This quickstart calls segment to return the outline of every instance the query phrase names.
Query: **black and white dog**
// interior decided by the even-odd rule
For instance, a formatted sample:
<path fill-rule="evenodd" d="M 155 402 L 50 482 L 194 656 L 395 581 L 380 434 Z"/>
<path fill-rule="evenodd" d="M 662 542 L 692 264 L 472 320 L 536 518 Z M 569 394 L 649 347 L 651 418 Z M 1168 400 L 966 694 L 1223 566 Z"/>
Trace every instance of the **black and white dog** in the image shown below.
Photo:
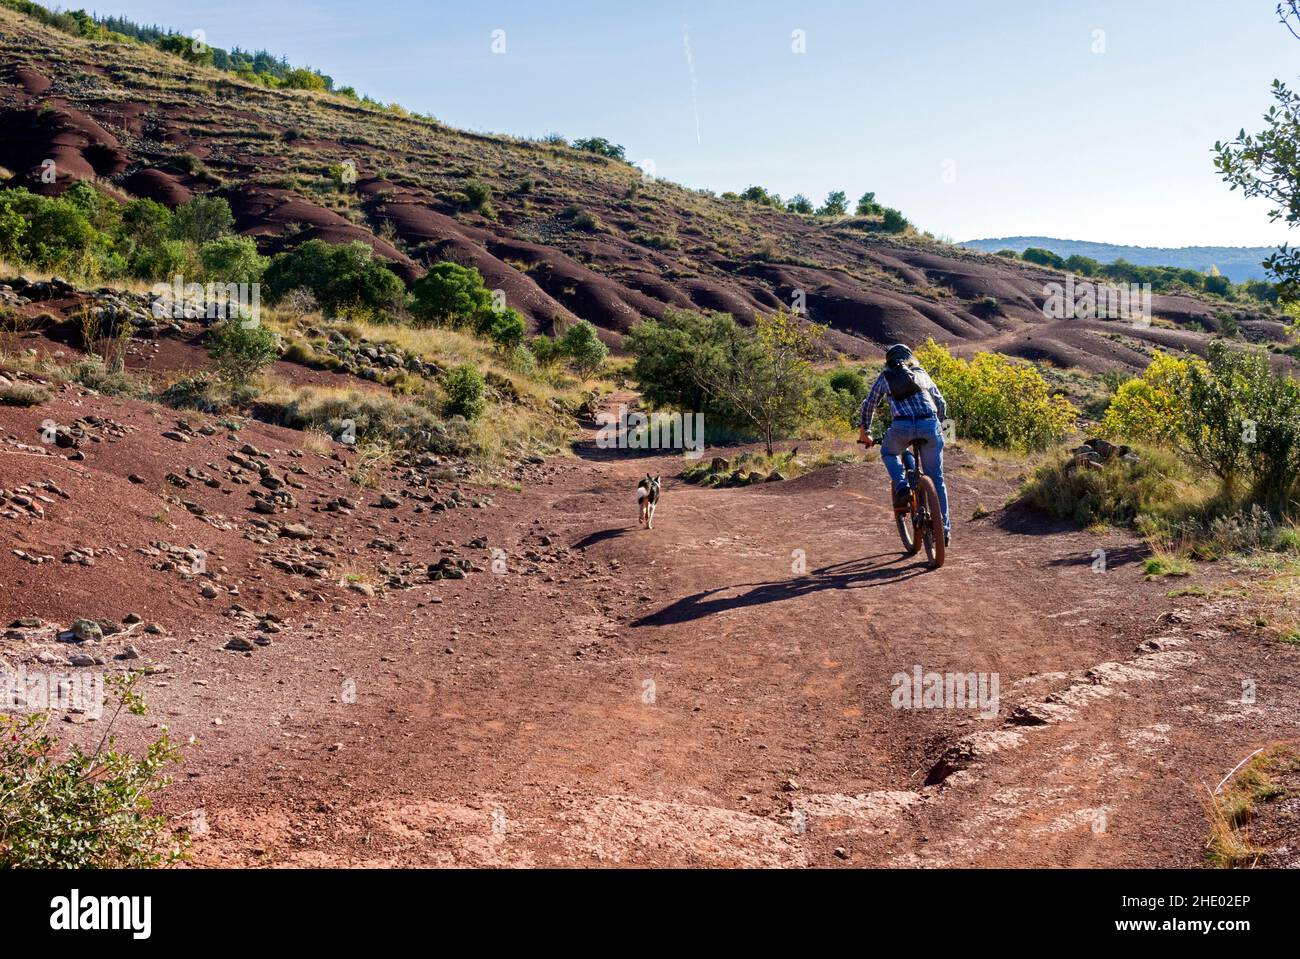
<path fill-rule="evenodd" d="M 647 475 L 639 483 L 637 489 L 637 498 L 640 510 L 639 519 L 639 526 L 643 525 L 648 529 L 652 529 L 654 515 L 660 495 L 660 475 Z"/>

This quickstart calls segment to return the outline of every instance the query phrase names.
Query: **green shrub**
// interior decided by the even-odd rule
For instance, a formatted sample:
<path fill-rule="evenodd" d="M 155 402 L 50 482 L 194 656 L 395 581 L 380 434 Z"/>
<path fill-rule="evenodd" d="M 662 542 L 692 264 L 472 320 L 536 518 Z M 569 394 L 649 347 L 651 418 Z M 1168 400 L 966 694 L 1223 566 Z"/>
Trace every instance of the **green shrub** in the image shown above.
<path fill-rule="evenodd" d="M 885 209 L 881 204 L 876 201 L 876 194 L 873 192 L 866 192 L 858 201 L 854 212 L 859 216 L 883 216 Z"/>
<path fill-rule="evenodd" d="M 1060 440 L 1074 427 L 1079 413 L 1065 397 L 1053 394 L 1046 380 L 1029 364 L 995 353 L 979 352 L 970 362 L 953 356 L 930 338 L 916 352 L 916 358 L 932 377 L 946 400 L 948 417 L 956 422 L 957 437 L 974 439 L 995 446 L 1024 451 L 1043 449 Z"/>
<path fill-rule="evenodd" d="M 1155 446 L 1138 449 L 1138 463 L 1116 459 L 1099 469 L 1075 466 L 1073 454 L 1066 452 L 1037 467 L 1021 489 L 1021 497 L 1030 506 L 1058 517 L 1070 519 L 1086 526 L 1098 523 L 1133 526 L 1141 515 L 1168 516 L 1183 504 L 1188 474 L 1186 468 L 1177 457 Z"/>
<path fill-rule="evenodd" d="M 608 354 L 608 348 L 599 338 L 595 327 L 587 321 L 581 319 L 568 328 L 560 339 L 560 348 L 576 372 L 583 377 L 593 376 L 602 366 Z"/>
<path fill-rule="evenodd" d="M 477 269 L 464 267 L 452 262 L 440 262 L 432 265 L 426 274 L 413 283 L 411 313 L 422 322 L 443 324 L 466 321 L 476 324 L 482 315 L 491 311 L 492 297 Z"/>
<path fill-rule="evenodd" d="M 287 252 L 274 257 L 264 276 L 264 289 L 268 301 L 275 305 L 297 288 L 310 291 L 321 309 L 332 316 L 352 312 L 375 314 L 398 308 L 405 298 L 405 288 L 402 282 L 383 261 L 375 258 L 372 249 L 361 241 L 340 245 L 331 245 L 319 239 L 312 239 Z"/>
<path fill-rule="evenodd" d="M 526 330 L 525 322 L 521 314 L 513 309 L 507 308 L 497 312 L 490 312 L 483 317 L 478 332 L 485 335 L 504 351 L 508 352 L 516 348 L 522 343 Z"/>
<path fill-rule="evenodd" d="M 48 401 L 50 397 L 48 391 L 41 387 L 33 384 L 19 383 L 0 384 L 0 405 L 24 407 L 36 406 Z"/>
<path fill-rule="evenodd" d="M 1051 251 L 1040 248 L 1031 247 L 1024 250 L 1020 257 L 1025 261 L 1058 269 L 1065 269 L 1066 261 L 1059 255 Z"/>
<path fill-rule="evenodd" d="M 198 44 L 189 36 L 182 34 L 168 34 L 161 37 L 156 41 L 156 45 L 163 51 L 180 57 L 191 63 L 207 66 L 211 66 L 214 58 L 213 49 L 205 44 Z"/>
<path fill-rule="evenodd" d="M 607 229 L 597 214 L 574 205 L 570 205 L 561 213 L 565 218 L 569 219 L 572 226 L 577 229 L 589 232 L 605 232 Z"/>
<path fill-rule="evenodd" d="M 623 146 L 615 144 L 602 137 L 592 137 L 573 141 L 572 145 L 575 149 L 595 153 L 599 155 L 618 160 L 625 160 L 625 150 Z"/>
<path fill-rule="evenodd" d="M 883 211 L 881 228 L 886 232 L 891 233 L 901 233 L 906 231 L 909 227 L 910 223 L 902 213 L 896 209 L 892 208 L 887 208 Z"/>
<path fill-rule="evenodd" d="M 830 191 L 822 207 L 817 210 L 818 216 L 838 217 L 847 214 L 847 198 L 844 191 Z"/>
<path fill-rule="evenodd" d="M 129 262 L 129 269 L 132 275 L 145 280 L 169 281 L 177 275 L 188 276 L 195 272 L 192 248 L 181 240 L 161 240 L 155 243 L 138 247 L 133 253 Z"/>
<path fill-rule="evenodd" d="M 258 283 L 267 269 L 270 261 L 258 253 L 256 243 L 249 237 L 226 236 L 210 241 L 199 249 L 199 260 L 202 266 L 202 276 L 204 280 L 226 283 Z"/>
<path fill-rule="evenodd" d="M 810 215 L 814 213 L 815 208 L 812 202 L 803 194 L 796 194 L 787 202 L 786 207 L 788 212 L 806 215 Z"/>
<path fill-rule="evenodd" d="M 490 202 L 493 192 L 491 187 L 478 181 L 471 180 L 465 183 L 462 191 L 466 197 L 468 205 L 474 210 L 483 211 L 490 208 Z"/>
<path fill-rule="evenodd" d="M 1121 384 L 1107 409 L 1102 427 L 1109 435 L 1144 438 L 1172 445 L 1191 462 L 1221 480 L 1226 498 L 1231 501 L 1244 493 L 1251 503 L 1258 503 L 1276 515 L 1295 510 L 1300 492 L 1300 387 L 1286 375 L 1275 373 L 1264 351 L 1235 348 L 1223 340 L 1214 340 L 1207 349 L 1207 360 L 1174 358 L 1157 352 L 1143 376 Z"/>
<path fill-rule="evenodd" d="M 327 88 L 327 78 L 315 71 L 303 68 L 295 68 L 287 71 L 281 79 L 282 86 L 291 89 L 298 89 L 324 92 Z"/>
<path fill-rule="evenodd" d="M 779 209 L 783 209 L 785 205 L 780 196 L 774 193 L 770 193 L 762 186 L 752 185 L 740 193 L 740 199 L 750 202 Z"/>
<path fill-rule="evenodd" d="M 162 204 L 149 199 L 136 199 L 127 203 L 122 211 L 121 220 L 124 237 L 134 246 L 139 247 L 155 245 L 170 237 L 172 215 L 170 210 Z"/>
<path fill-rule="evenodd" d="M 0 194 L 0 256 L 15 261 L 22 259 L 26 249 L 24 239 L 27 229 L 27 220 L 16 203 L 13 202 L 13 190 L 8 195 Z"/>
<path fill-rule="evenodd" d="M 139 396 L 145 393 L 144 389 L 125 369 L 112 367 L 100 357 L 92 355 L 79 361 L 71 369 L 71 378 L 82 385 L 108 396 Z"/>
<path fill-rule="evenodd" d="M 830 387 L 839 392 L 844 392 L 856 399 L 860 403 L 866 397 L 869 387 L 864 376 L 859 371 L 846 368 L 841 368 L 832 373 L 828 379 Z"/>
<path fill-rule="evenodd" d="M 1099 272 L 1101 265 L 1097 259 L 1076 254 L 1066 258 L 1064 265 L 1065 269 L 1073 273 L 1086 276 L 1094 276 Z"/>
<path fill-rule="evenodd" d="M 727 345 L 740 335 L 734 318 L 729 314 L 714 312 L 695 312 L 669 308 L 659 320 L 647 319 L 634 326 L 625 337 L 624 345 L 635 357 L 631 373 L 649 407 L 703 412 L 707 423 L 739 425 L 728 407 L 705 387 L 711 368 L 725 361 Z"/>
<path fill-rule="evenodd" d="M 1206 292 L 1216 296 L 1224 297 L 1229 295 L 1232 288 L 1232 284 L 1229 278 L 1217 273 L 1217 271 L 1204 277 L 1203 287 Z"/>
<path fill-rule="evenodd" d="M 1225 512 L 1225 501 L 1218 497 L 1197 508 L 1182 511 L 1184 515 L 1176 517 L 1143 517 L 1141 524 L 1144 533 L 1155 549 L 1163 551 L 1173 550 L 1201 561 L 1215 561 L 1229 556 L 1267 552 L 1295 552 L 1300 550 L 1300 534 L 1294 526 L 1277 520 L 1265 509 L 1258 504 Z"/>
<path fill-rule="evenodd" d="M 449 415 L 458 415 L 467 420 L 474 420 L 482 413 L 486 405 L 485 394 L 485 382 L 481 373 L 473 365 L 465 364 L 450 371 L 445 378 L 443 384 L 447 397 L 446 410 Z"/>
<path fill-rule="evenodd" d="M 823 327 L 807 324 L 787 312 L 755 317 L 754 327 L 740 327 L 729 314 L 691 312 L 668 309 L 660 320 L 646 320 L 631 329 L 624 343 L 635 356 L 632 372 L 649 406 L 704 414 L 707 429 L 713 437 L 731 428 L 762 438 L 770 456 L 773 441 L 789 436 L 808 424 L 821 407 L 832 405 L 835 395 L 823 377 L 815 376 L 811 362 L 818 354 Z"/>
<path fill-rule="evenodd" d="M 551 367 L 563 360 L 563 352 L 558 339 L 543 335 L 539 335 L 529 343 L 529 349 L 538 365 L 545 367 Z"/>
<path fill-rule="evenodd" d="M 22 188 L 0 192 L 0 241 L 7 256 L 45 270 L 66 272 L 81 264 L 104 239 L 93 226 L 85 208 L 67 199 L 53 199 L 33 194 Z"/>
<path fill-rule="evenodd" d="M 282 358 L 286 361 L 303 365 L 313 365 L 317 360 L 317 355 L 311 344 L 303 341 L 298 340 L 289 344 L 286 348 Z"/>
<path fill-rule="evenodd" d="M 245 321 L 232 319 L 225 322 L 209 335 L 208 352 L 221 378 L 234 387 L 243 387 L 262 369 L 276 359 L 277 346 L 274 334 L 268 329 L 260 325 L 246 325 Z"/>
<path fill-rule="evenodd" d="M 60 744 L 49 731 L 49 711 L 0 716 L 0 868 L 148 868 L 173 864 L 183 857 L 184 844 L 173 841 L 164 816 L 151 814 L 152 800 L 170 784 L 166 767 L 181 760 L 180 751 L 165 734 L 148 745 L 140 759 L 115 749 L 111 720 L 96 752 L 87 755 L 77 744 Z M 130 680 L 115 682 L 119 700 L 113 720 L 123 708 L 139 716 L 145 709 Z"/>
<path fill-rule="evenodd" d="M 863 375 L 857 370 L 842 368 L 833 372 L 824 380 L 826 391 L 819 398 L 823 418 L 831 420 L 836 429 L 854 429 L 856 425 L 859 409 L 869 390 L 869 385 Z"/>
<path fill-rule="evenodd" d="M 170 226 L 172 238 L 191 242 L 200 246 L 227 234 L 235 224 L 228 201 L 221 197 L 195 196 L 185 204 L 177 208 L 173 213 Z"/>

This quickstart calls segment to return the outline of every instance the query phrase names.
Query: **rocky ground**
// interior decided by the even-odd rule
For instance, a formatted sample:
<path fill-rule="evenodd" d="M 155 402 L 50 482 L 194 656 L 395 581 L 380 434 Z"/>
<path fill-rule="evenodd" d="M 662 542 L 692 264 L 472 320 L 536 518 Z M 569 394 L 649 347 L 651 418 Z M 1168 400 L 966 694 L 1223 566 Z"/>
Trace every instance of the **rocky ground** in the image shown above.
<path fill-rule="evenodd" d="M 302 434 L 252 422 L 227 423 L 51 384 L 53 399 L 37 408 L 0 407 L 0 620 L 6 623 L 0 654 L 10 667 L 75 672 L 141 671 L 150 714 L 119 721 L 124 745 L 138 745 L 164 725 L 186 746 L 186 761 L 163 804 L 178 826 L 194 830 L 196 865 L 1198 865 L 1208 826 L 1198 795 L 1259 746 L 1296 735 L 1298 652 L 1252 628 L 1256 607 L 1211 566 L 1197 574 L 1210 596 L 1171 596 L 1168 582 L 1144 580 L 1141 544 L 1124 533 L 1091 534 L 1000 506 L 1015 489 L 1015 473 L 968 450 L 950 456 L 955 535 L 948 563 L 936 572 L 900 553 L 876 458 L 757 486 L 715 490 L 674 480 L 682 459 L 578 445 L 577 455 L 518 465 L 519 490 L 471 486 L 455 461 L 430 459 L 393 468 L 364 489 L 349 480 L 349 449 L 304 450 Z M 916 671 L 997 676 L 997 708 L 899 708 L 895 691 Z M 654 531 L 637 528 L 634 484 L 649 469 L 667 480 Z M 104 720 L 69 713 L 66 736 L 98 739 Z M 41 442 L 51 421 L 68 439 Z"/>

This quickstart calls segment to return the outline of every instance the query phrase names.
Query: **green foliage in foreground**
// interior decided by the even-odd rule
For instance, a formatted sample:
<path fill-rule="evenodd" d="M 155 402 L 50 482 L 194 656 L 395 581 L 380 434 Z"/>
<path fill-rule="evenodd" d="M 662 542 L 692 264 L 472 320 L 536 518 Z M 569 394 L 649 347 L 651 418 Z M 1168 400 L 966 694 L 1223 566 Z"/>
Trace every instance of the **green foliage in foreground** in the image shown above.
<path fill-rule="evenodd" d="M 1180 359 L 1157 353 L 1143 376 L 1121 384 L 1104 416 L 1103 429 L 1110 435 L 1167 444 L 1200 469 L 1218 478 L 1229 501 L 1244 495 L 1247 502 L 1260 505 L 1275 515 L 1294 514 L 1300 506 L 1300 386 L 1288 376 L 1273 370 L 1267 353 L 1234 347 L 1221 339 L 1210 343 L 1206 360 Z"/>
<path fill-rule="evenodd" d="M 170 764 L 181 761 L 180 751 L 165 734 L 150 744 L 140 758 L 116 750 L 112 724 L 123 709 L 138 716 L 144 713 L 143 701 L 133 690 L 135 675 L 131 679 L 106 681 L 117 693 L 116 709 L 96 750 L 88 754 L 76 745 L 64 747 L 49 731 L 49 712 L 34 712 L 24 715 L 0 715 L 0 868 L 148 868 L 172 864 L 182 858 L 185 847 L 172 839 L 163 816 L 151 814 L 152 800 L 171 782 L 165 771 Z"/>

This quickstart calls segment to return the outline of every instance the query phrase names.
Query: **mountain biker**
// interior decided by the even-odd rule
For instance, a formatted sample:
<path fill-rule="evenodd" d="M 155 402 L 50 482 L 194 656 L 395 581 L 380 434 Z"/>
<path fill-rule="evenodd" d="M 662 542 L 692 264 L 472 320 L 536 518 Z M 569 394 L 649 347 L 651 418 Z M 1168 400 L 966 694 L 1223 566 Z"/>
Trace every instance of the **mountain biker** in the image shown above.
<path fill-rule="evenodd" d="M 943 436 L 940 424 L 946 417 L 946 402 L 931 377 L 914 361 L 912 350 L 903 344 L 895 344 L 886 351 L 886 366 L 873 384 L 860 409 L 860 441 L 869 447 L 875 442 L 869 430 L 875 411 L 882 399 L 888 397 L 893 420 L 881 441 L 881 457 L 893 484 L 895 509 L 906 509 L 911 500 L 911 492 L 906 480 L 906 471 L 915 467 L 909 446 L 914 439 L 926 440 L 921 449 L 925 472 L 934 482 L 943 516 L 945 546 L 950 542 L 950 527 L 947 496 L 942 467 Z"/>

